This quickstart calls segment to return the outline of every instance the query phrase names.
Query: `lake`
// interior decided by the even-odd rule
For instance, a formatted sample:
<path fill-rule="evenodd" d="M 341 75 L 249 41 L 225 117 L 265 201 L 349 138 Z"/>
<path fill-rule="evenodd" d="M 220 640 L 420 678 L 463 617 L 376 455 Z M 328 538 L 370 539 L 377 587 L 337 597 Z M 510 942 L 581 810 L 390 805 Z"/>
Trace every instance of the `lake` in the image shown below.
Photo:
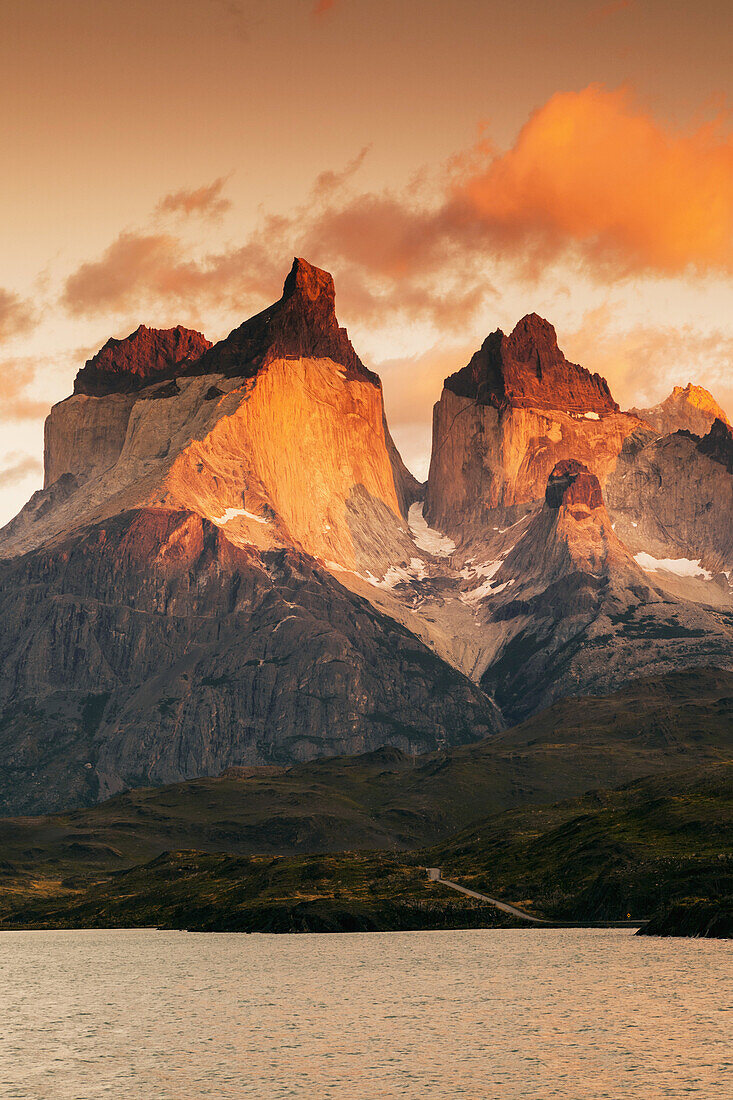
<path fill-rule="evenodd" d="M 401 1097 L 484 1100 L 581 1100 L 702 1096 L 707 1100 L 733 1096 L 732 1048 L 733 942 L 637 938 L 625 930 L 531 929 L 346 935 L 282 935 L 193 934 L 147 930 L 0 933 L 0 1097 L 39 1100 L 191 1100 L 195 1098 L 290 1097 L 374 1100 Z"/>

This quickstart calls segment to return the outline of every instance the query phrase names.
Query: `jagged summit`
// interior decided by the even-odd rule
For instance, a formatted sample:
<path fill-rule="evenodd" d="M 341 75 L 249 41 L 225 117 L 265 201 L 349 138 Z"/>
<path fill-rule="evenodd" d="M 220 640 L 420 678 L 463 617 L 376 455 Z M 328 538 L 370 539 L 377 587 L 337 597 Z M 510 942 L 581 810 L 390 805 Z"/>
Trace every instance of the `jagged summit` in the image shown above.
<path fill-rule="evenodd" d="M 697 449 L 703 454 L 724 466 L 729 473 L 733 473 L 733 427 L 726 421 L 716 418 L 709 432 L 699 443 Z"/>
<path fill-rule="evenodd" d="M 78 373 L 74 385 L 74 393 L 92 396 L 101 396 L 111 393 L 131 393 L 151 384 L 185 372 L 186 367 L 196 361 L 212 344 L 199 332 L 179 326 L 168 329 L 153 329 L 142 324 L 125 339 L 110 338 L 98 353 L 92 357 Z"/>
<path fill-rule="evenodd" d="M 671 394 L 663 401 L 653 407 L 630 410 L 633 414 L 637 415 L 663 436 L 681 430 L 686 430 L 698 435 L 705 435 L 710 429 L 716 419 L 729 424 L 727 415 L 709 391 L 698 385 L 689 382 L 685 387 L 675 386 Z"/>
<path fill-rule="evenodd" d="M 376 386 L 381 386 L 378 376 L 365 367 L 354 350 L 345 329 L 339 326 L 335 311 L 335 289 L 332 275 L 297 256 L 285 281 L 281 298 L 270 307 L 246 321 L 210 350 L 186 373 L 203 374 L 221 373 L 230 377 L 253 377 L 267 364 L 277 359 L 300 358 L 330 359 L 345 368 L 348 376 L 370 381 Z"/>
<path fill-rule="evenodd" d="M 499 329 L 490 334 L 465 368 L 445 380 L 445 387 L 457 395 L 470 398 L 482 405 L 543 408 L 602 415 L 619 411 L 605 379 L 567 360 L 558 346 L 555 328 L 547 321 L 533 312 L 522 318 L 508 337 Z"/>

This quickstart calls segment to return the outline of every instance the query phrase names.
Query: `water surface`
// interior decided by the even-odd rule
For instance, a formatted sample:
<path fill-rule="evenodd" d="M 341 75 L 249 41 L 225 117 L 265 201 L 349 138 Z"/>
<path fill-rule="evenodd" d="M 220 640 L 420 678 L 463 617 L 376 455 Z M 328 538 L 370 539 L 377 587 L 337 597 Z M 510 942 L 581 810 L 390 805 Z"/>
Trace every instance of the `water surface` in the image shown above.
<path fill-rule="evenodd" d="M 287 1097 L 386 1100 L 399 1097 L 485 1100 L 585 1100 L 700 1096 L 729 1100 L 733 1093 L 731 1062 L 733 946 L 730 942 L 636 938 L 625 930 L 527 930 L 281 936 L 134 931 L 0 932 L 0 1096 L 5 1100 L 194 1100 L 198 1098 Z"/>

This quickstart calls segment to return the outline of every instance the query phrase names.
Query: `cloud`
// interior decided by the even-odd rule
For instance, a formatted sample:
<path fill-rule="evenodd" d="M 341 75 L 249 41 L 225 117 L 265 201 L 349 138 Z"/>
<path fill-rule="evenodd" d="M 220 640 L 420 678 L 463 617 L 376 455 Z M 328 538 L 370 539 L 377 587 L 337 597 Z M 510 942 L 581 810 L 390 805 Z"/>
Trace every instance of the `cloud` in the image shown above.
<path fill-rule="evenodd" d="M 6 489 L 23 481 L 32 476 L 39 477 L 43 474 L 43 465 L 37 458 L 18 452 L 12 452 L 6 455 L 6 461 L 10 464 L 0 468 L 0 489 Z"/>
<path fill-rule="evenodd" d="M 612 91 L 593 85 L 581 91 L 555 95 L 529 118 L 512 147 L 502 153 L 484 140 L 400 192 L 355 192 L 350 183 L 367 153 L 363 151 L 342 170 L 322 172 L 304 204 L 289 215 L 269 215 L 242 246 L 191 259 L 175 234 L 142 230 L 122 233 L 98 260 L 83 264 L 66 282 L 62 300 L 72 315 L 185 305 L 190 310 L 259 308 L 278 291 L 292 255 L 299 254 L 332 271 L 337 279 L 340 311 L 353 323 L 395 319 L 428 323 L 446 332 L 464 329 L 497 294 L 491 279 L 517 279 L 526 285 L 542 277 L 550 264 L 561 263 L 601 283 L 642 274 L 664 276 L 700 272 L 729 276 L 733 273 L 733 138 L 720 119 L 683 132 L 665 127 L 633 103 L 627 90 Z M 218 180 L 211 187 L 167 197 L 175 208 L 218 201 Z"/>
<path fill-rule="evenodd" d="M 622 12 L 632 9 L 635 5 L 635 0 L 611 0 L 610 2 L 599 4 L 592 8 L 588 15 L 588 21 L 592 23 L 600 23 Z"/>
<path fill-rule="evenodd" d="M 327 170 L 319 174 L 314 184 L 312 191 L 313 197 L 317 199 L 329 198 L 344 187 L 359 170 L 372 146 L 366 146 L 341 170 Z"/>
<path fill-rule="evenodd" d="M 730 367 L 733 357 L 733 334 L 720 330 L 702 331 L 688 324 L 662 328 L 649 324 L 637 324 L 619 331 L 616 311 L 607 304 L 587 312 L 577 330 L 559 334 L 559 343 L 569 358 L 606 377 L 616 398 L 623 407 L 648 407 L 666 398 L 674 386 L 693 382 L 710 390 L 729 415 L 733 412 L 733 384 Z"/>
<path fill-rule="evenodd" d="M 172 234 L 125 231 L 107 248 L 99 260 L 84 263 L 65 281 L 61 302 L 73 316 L 93 315 L 100 312 L 121 313 L 144 308 L 149 316 L 151 308 L 187 305 L 196 310 L 206 306 L 245 306 L 268 285 L 268 273 L 274 274 L 273 261 L 257 240 L 236 249 L 214 254 L 200 261 L 188 259 L 181 241 Z M 282 281 L 282 263 L 273 282 Z"/>
<path fill-rule="evenodd" d="M 452 184 L 453 195 L 445 210 L 458 224 L 462 219 L 502 250 L 529 250 L 539 261 L 572 250 L 604 273 L 650 272 L 672 275 L 689 269 L 733 272 L 733 136 L 720 118 L 685 132 L 664 127 L 633 104 L 627 90 L 609 91 L 594 84 L 580 92 L 556 94 L 527 121 L 511 150 L 501 155 L 488 154 L 481 168 L 482 149 L 473 154 L 474 166 Z"/>
<path fill-rule="evenodd" d="M 16 294 L 0 287 L 0 341 L 28 331 L 37 323 L 37 318 L 29 302 L 22 299 Z"/>
<path fill-rule="evenodd" d="M 35 381 L 36 364 L 34 360 L 26 359 L 11 359 L 0 362 L 0 421 L 5 422 L 35 420 L 46 416 L 49 410 L 49 402 L 36 400 L 27 390 Z"/>
<path fill-rule="evenodd" d="M 317 16 L 324 15 L 335 8 L 338 0 L 316 0 L 313 4 L 313 14 Z"/>
<path fill-rule="evenodd" d="M 158 205 L 157 212 L 163 214 L 181 214 L 185 216 L 193 215 L 209 218 L 219 218 L 232 206 L 231 200 L 223 197 L 221 193 L 228 177 L 219 177 L 210 184 L 194 189 L 182 189 L 164 196 Z"/>

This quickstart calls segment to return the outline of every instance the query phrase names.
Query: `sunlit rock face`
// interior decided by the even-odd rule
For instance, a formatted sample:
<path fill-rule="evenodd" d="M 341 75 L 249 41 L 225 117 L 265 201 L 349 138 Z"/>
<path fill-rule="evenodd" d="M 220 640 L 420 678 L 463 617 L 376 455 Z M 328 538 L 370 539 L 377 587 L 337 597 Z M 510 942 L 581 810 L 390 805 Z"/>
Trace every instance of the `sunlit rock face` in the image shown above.
<path fill-rule="evenodd" d="M 660 435 L 668 435 L 681 430 L 686 430 L 701 436 L 708 432 L 716 419 L 727 424 L 726 415 L 711 393 L 702 387 L 689 383 L 684 388 L 677 386 L 665 400 L 653 407 L 630 410 L 643 420 Z"/>
<path fill-rule="evenodd" d="M 251 378 L 270 363 L 279 359 L 328 359 L 339 365 L 349 378 L 356 377 L 380 387 L 379 377 L 364 367 L 351 344 L 345 329 L 339 326 L 335 311 L 335 288 L 332 275 L 297 257 L 285 281 L 282 297 L 267 309 L 246 321 L 188 368 L 190 373 L 222 374 L 227 377 Z"/>
<path fill-rule="evenodd" d="M 408 508 L 415 498 L 416 482 L 406 470 L 386 429 L 380 380 L 361 363 L 335 313 L 335 291 L 331 275 L 297 258 L 286 280 L 281 299 L 212 347 L 201 335 L 180 328 L 162 331 L 141 328 L 125 341 L 111 341 L 79 372 L 73 396 L 53 408 L 46 425 L 46 488 L 69 474 L 81 490 L 69 499 L 38 501 L 0 537 L 2 555 L 30 549 L 59 532 L 128 508 L 156 506 L 190 509 L 225 528 L 232 542 L 268 549 L 290 545 L 338 568 L 379 573 L 414 550 L 405 521 Z"/>
<path fill-rule="evenodd" d="M 89 360 L 76 376 L 73 395 L 54 406 L 46 421 L 44 435 L 44 486 L 48 488 L 65 474 L 72 474 L 80 485 L 111 468 L 120 456 L 125 442 L 131 410 L 140 390 L 174 377 L 202 355 L 212 345 L 201 333 L 180 327 L 164 330 L 152 329 L 142 325 L 127 338 L 120 340 L 111 338 L 98 353 Z M 171 382 L 172 393 L 176 384 Z"/>
<path fill-rule="evenodd" d="M 559 348 L 554 327 L 536 314 L 530 314 L 521 319 L 508 337 L 500 329 L 490 334 L 466 367 L 446 379 L 444 387 L 457 395 L 470 398 L 480 404 L 498 407 L 563 409 L 577 413 L 595 412 L 601 415 L 619 411 L 606 382 L 599 374 L 592 374 L 580 366 L 569 362 Z"/>
<path fill-rule="evenodd" d="M 508 338 L 500 330 L 490 335 L 467 367 L 447 379 L 433 418 L 433 447 L 425 509 L 427 520 L 455 538 L 474 534 L 495 519 L 494 510 L 521 507 L 543 500 L 548 477 L 556 463 L 570 457 L 583 461 L 602 483 L 614 466 L 625 439 L 642 425 L 636 417 L 620 412 L 604 379 L 567 360 L 558 347 L 554 327 L 534 314 L 524 318 Z"/>

